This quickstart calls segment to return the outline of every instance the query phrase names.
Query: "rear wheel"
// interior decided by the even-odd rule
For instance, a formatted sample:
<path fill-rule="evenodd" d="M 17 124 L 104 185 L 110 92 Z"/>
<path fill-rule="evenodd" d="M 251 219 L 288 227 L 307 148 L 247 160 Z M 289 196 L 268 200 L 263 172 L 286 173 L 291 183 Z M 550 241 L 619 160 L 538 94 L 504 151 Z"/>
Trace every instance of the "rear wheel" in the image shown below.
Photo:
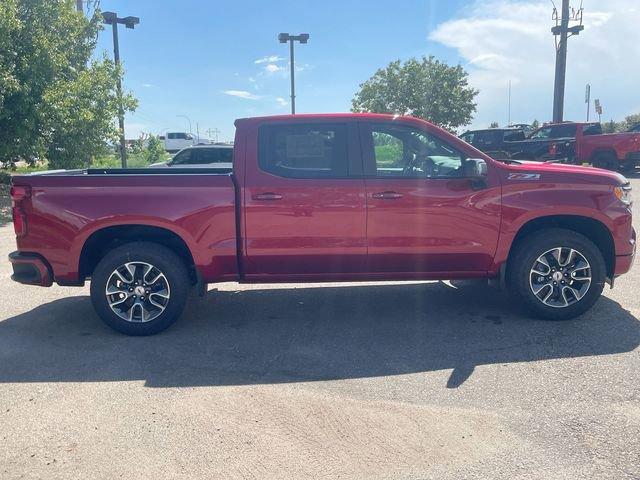
<path fill-rule="evenodd" d="M 595 155 L 592 163 L 594 167 L 605 169 L 613 171 L 617 171 L 619 166 L 619 162 L 615 154 L 611 152 L 600 152 Z"/>
<path fill-rule="evenodd" d="M 517 245 L 516 249 L 510 256 L 507 274 L 507 280 L 510 291 L 526 308 L 539 317 L 552 320 L 561 320 L 573 318 L 583 313 L 593 306 L 602 293 L 606 272 L 605 262 L 599 249 L 586 237 L 573 231 L 561 229 L 547 229 L 530 235 Z"/>
<path fill-rule="evenodd" d="M 107 254 L 99 263 L 93 273 L 91 283 L 91 297 L 95 310 L 105 323 L 117 331 L 129 335 L 151 335 L 166 329 L 176 321 L 182 313 L 191 285 L 186 267 L 181 259 L 167 248 L 150 242 L 133 242 L 117 248 Z"/>

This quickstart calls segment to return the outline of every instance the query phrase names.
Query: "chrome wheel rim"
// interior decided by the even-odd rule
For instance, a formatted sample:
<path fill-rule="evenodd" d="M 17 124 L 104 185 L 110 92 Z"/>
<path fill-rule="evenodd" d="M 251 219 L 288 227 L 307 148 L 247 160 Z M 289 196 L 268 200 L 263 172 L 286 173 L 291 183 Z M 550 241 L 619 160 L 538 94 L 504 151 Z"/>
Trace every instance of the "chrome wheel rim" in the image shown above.
<path fill-rule="evenodd" d="M 557 308 L 562 308 L 570 306 L 581 300 L 590 288 L 591 282 L 591 267 L 585 256 L 577 250 L 569 247 L 556 247 L 545 252 L 536 259 L 530 271 L 529 280 L 531 290 L 535 297 L 546 306 Z"/>
<path fill-rule="evenodd" d="M 106 285 L 105 294 L 110 308 L 119 317 L 126 321 L 136 323 L 145 323 L 153 320 L 163 313 L 169 303 L 170 297 L 170 288 L 169 283 L 162 271 L 155 266 L 145 262 L 128 262 L 116 268 L 109 277 Z"/>

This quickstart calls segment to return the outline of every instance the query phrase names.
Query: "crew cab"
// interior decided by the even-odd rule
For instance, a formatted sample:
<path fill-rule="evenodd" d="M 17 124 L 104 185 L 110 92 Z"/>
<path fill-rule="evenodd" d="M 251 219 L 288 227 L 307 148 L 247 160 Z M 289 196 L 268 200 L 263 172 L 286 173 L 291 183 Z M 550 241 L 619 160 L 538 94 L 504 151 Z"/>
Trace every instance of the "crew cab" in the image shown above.
<path fill-rule="evenodd" d="M 604 285 L 630 269 L 635 255 L 635 233 L 632 227 L 630 185 L 621 174 L 571 165 L 496 161 L 453 135 L 419 118 L 376 114 L 329 114 L 263 117 L 236 120 L 233 169 L 92 169 L 13 177 L 11 193 L 18 250 L 10 255 L 15 281 L 32 285 L 82 285 L 90 278 L 91 300 L 98 314 L 108 325 L 125 334 L 144 335 L 163 331 L 179 317 L 193 286 L 202 292 L 206 284 L 229 280 L 247 283 L 482 278 L 506 286 L 534 315 L 551 319 L 573 318 L 589 309 L 600 296 Z"/>

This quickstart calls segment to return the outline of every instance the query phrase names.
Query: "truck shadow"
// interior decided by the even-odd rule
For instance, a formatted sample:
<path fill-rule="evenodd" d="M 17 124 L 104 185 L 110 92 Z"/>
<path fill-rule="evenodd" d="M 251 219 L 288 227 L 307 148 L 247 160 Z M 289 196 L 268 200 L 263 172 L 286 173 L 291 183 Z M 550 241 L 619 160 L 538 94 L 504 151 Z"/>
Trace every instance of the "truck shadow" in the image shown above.
<path fill-rule="evenodd" d="M 383 376 L 453 369 L 446 387 L 454 388 L 462 384 L 478 365 L 602 355 L 631 351 L 640 345 L 640 322 L 616 302 L 604 297 L 581 319 L 565 322 L 546 322 L 528 318 L 508 303 L 500 292 L 480 285 L 438 283 L 311 287 L 233 291 L 210 291 L 205 298 L 193 300 L 181 320 L 165 333 L 153 337 L 133 338 L 114 333 L 102 324 L 93 311 L 88 297 L 82 296 L 61 299 L 0 322 L 0 382 L 58 382 L 144 380 L 149 387 L 236 385 L 313 381 Z"/>

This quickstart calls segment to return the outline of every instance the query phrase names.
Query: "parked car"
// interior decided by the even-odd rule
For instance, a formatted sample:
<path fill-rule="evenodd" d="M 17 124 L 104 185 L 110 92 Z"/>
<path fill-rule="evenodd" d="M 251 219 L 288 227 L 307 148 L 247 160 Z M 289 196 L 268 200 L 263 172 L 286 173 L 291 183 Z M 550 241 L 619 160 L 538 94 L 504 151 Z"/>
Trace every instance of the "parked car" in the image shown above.
<path fill-rule="evenodd" d="M 608 134 L 602 134 L 602 128 L 600 123 L 566 122 L 546 125 L 536 130 L 525 140 L 504 143 L 504 148 L 512 159 L 545 161 L 560 158 L 566 158 L 568 162 L 577 164 L 588 163 L 596 167 L 612 170 L 619 170 L 630 171 L 640 162 L 640 133 L 634 132 L 627 132 Z"/>
<path fill-rule="evenodd" d="M 510 158 L 510 154 L 504 147 L 506 141 L 513 141 L 524 140 L 526 137 L 525 131 L 519 127 L 511 127 L 507 128 L 493 128 L 467 131 L 459 137 L 465 141 L 495 159 L 503 159 Z"/>
<path fill-rule="evenodd" d="M 436 126 L 416 118 L 374 114 L 335 114 L 263 117 L 237 120 L 233 173 L 182 168 L 82 170 L 13 177 L 11 193 L 18 250 L 10 255 L 14 281 L 34 285 L 82 285 L 91 278 L 91 300 L 99 316 L 114 329 L 130 335 L 149 335 L 167 328 L 180 316 L 191 289 L 215 282 L 236 281 L 247 283 L 476 278 L 489 279 L 503 285 L 537 316 L 556 320 L 576 317 L 590 308 L 600 297 L 604 284 L 629 271 L 634 258 L 636 235 L 632 227 L 631 188 L 626 178 L 614 172 L 564 164 L 499 162 Z"/>
<path fill-rule="evenodd" d="M 164 143 L 165 150 L 170 153 L 174 153 L 180 150 L 193 145 L 210 143 L 209 140 L 197 137 L 190 133 L 182 132 L 168 132 L 167 134 L 159 137 Z"/>
<path fill-rule="evenodd" d="M 158 168 L 169 167 L 192 168 L 203 168 L 201 167 L 231 169 L 233 160 L 233 146 L 225 144 L 214 144 L 212 145 L 201 145 L 189 147 L 181 150 L 170 161 L 156 163 L 149 165 L 149 167 Z"/>

